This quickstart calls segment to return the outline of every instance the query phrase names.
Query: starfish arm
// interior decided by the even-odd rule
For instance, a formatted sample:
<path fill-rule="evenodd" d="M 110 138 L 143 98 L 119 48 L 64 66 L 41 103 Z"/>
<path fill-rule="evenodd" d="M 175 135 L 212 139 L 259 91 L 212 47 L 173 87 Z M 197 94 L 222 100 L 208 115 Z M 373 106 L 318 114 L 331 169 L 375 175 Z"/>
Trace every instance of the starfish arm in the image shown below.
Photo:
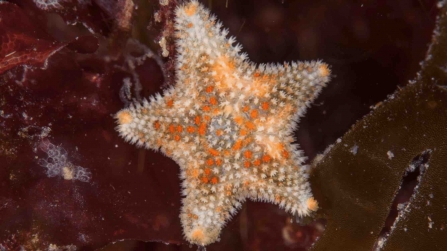
<path fill-rule="evenodd" d="M 177 162 L 181 161 L 185 161 L 191 151 L 195 151 L 197 147 L 197 142 L 201 141 L 198 136 L 203 136 L 206 132 L 206 125 L 203 116 L 194 110 L 194 99 L 198 93 L 196 92 L 184 92 L 170 88 L 164 91 L 163 96 L 158 94 L 149 98 L 149 100 L 144 99 L 141 103 L 136 102 L 121 110 L 115 115 L 118 125 L 116 129 L 125 140 L 132 144 L 136 144 L 139 147 L 143 147 L 157 151 L 160 150 L 167 155 L 173 157 Z"/>
<path fill-rule="evenodd" d="M 132 104 L 128 107 L 121 110 L 115 115 L 118 125 L 116 128 L 120 135 L 126 141 L 135 144 L 139 147 L 143 146 L 154 149 L 156 148 L 156 144 L 155 140 L 157 131 L 154 128 L 155 121 L 153 120 L 153 116 L 146 117 L 149 113 L 150 109 L 154 108 L 155 104 L 149 104 L 145 99 L 143 104 L 138 103 Z"/>
<path fill-rule="evenodd" d="M 278 168 L 263 166 L 262 169 L 264 174 L 263 178 L 260 178 L 253 181 L 248 194 L 248 197 L 253 200 L 267 202 L 278 205 L 283 208 L 288 212 L 294 215 L 300 216 L 306 216 L 318 209 L 318 204 L 313 197 L 307 180 L 307 176 L 304 172 L 302 167 L 282 166 Z"/>
<path fill-rule="evenodd" d="M 312 61 L 310 62 L 286 63 L 282 66 L 276 67 L 274 75 L 277 79 L 274 79 L 275 84 L 271 91 L 271 96 L 276 99 L 279 104 L 280 113 L 285 116 L 288 114 L 295 114 L 299 117 L 303 116 L 306 109 L 310 105 L 330 79 L 330 71 L 327 64 L 323 63 L 320 61 Z M 290 108 L 287 104 L 291 104 Z M 272 73 L 272 70 L 267 71 Z"/>
<path fill-rule="evenodd" d="M 218 240 L 223 227 L 228 222 L 241 206 L 241 201 L 245 200 L 245 193 L 241 193 L 241 189 L 230 181 L 222 182 L 218 179 L 219 175 L 210 169 L 207 165 L 203 166 L 199 166 L 189 163 L 187 168 L 182 172 L 183 184 L 183 193 L 186 197 L 182 201 L 183 206 L 181 210 L 180 217 L 183 228 L 185 238 L 191 243 L 203 246 L 210 244 Z"/>
<path fill-rule="evenodd" d="M 178 55 L 176 67 L 177 79 L 177 85 L 182 85 L 195 82 L 199 79 L 210 77 L 210 79 L 218 79 L 223 75 L 234 76 L 241 75 L 236 72 L 231 72 L 230 69 L 236 69 L 236 66 L 241 64 L 245 61 L 246 55 L 239 53 L 242 47 L 238 45 L 233 46 L 235 38 L 227 38 L 228 30 L 222 30 L 222 24 L 216 20 L 215 16 L 211 15 L 208 10 L 196 1 L 192 1 L 180 6 L 176 9 L 176 21 L 175 26 L 178 39 L 176 42 Z"/>
<path fill-rule="evenodd" d="M 232 217 L 237 212 L 237 208 L 241 205 L 237 200 L 230 196 L 217 193 L 215 194 L 210 194 L 207 196 L 202 195 L 198 197 L 192 194 L 183 199 L 183 205 L 181 210 L 180 217 L 183 228 L 183 232 L 185 237 L 190 243 L 205 246 L 214 242 L 217 241 L 224 226 Z"/>
<path fill-rule="evenodd" d="M 140 103 L 137 102 L 132 104 L 128 107 L 121 110 L 115 115 L 118 125 L 116 129 L 125 140 L 140 147 L 145 147 L 148 149 L 157 150 L 161 149 L 165 153 L 174 148 L 174 144 L 187 143 L 182 137 L 183 127 L 179 127 L 178 110 L 173 109 L 172 99 L 174 91 L 172 89 L 164 90 L 164 96 L 158 95 L 150 97 L 149 101 L 145 99 Z"/>

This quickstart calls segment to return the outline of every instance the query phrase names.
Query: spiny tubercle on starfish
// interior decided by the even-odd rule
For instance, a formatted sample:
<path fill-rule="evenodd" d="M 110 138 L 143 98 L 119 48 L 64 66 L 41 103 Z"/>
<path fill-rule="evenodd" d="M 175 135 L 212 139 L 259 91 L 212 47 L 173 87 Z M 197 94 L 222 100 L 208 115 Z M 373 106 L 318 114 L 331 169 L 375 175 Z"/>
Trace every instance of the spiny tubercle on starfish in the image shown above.
<path fill-rule="evenodd" d="M 308 182 L 308 167 L 304 164 L 305 158 L 294 142 L 293 132 L 296 128 L 299 118 L 329 80 L 330 71 L 327 65 L 319 61 L 262 65 L 257 66 L 248 60 L 246 54 L 240 54 L 241 45 L 233 46 L 234 38 L 226 38 L 227 33 L 210 13 L 196 1 L 191 1 L 176 9 L 177 62 L 175 86 L 156 96 L 119 111 L 116 116 L 118 124 L 117 130 L 123 138 L 133 144 L 155 150 L 159 149 L 178 163 L 181 169 L 183 204 L 180 215 L 185 237 L 189 242 L 204 246 L 216 241 L 224 225 L 238 210 L 246 198 L 278 204 L 288 212 L 300 216 L 305 216 L 318 209 L 318 202 L 313 198 Z"/>

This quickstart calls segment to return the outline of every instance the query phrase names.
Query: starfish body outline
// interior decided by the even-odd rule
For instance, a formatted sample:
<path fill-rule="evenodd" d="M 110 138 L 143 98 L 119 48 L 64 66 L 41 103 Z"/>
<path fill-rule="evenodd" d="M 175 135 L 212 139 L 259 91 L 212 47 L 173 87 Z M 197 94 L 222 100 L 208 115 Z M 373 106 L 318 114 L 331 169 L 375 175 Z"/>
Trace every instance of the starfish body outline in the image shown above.
<path fill-rule="evenodd" d="M 270 202 L 297 216 L 306 216 L 318 209 L 318 204 L 312 195 L 308 181 L 308 167 L 304 164 L 305 158 L 294 142 L 293 132 L 306 109 L 329 80 L 330 71 L 327 65 L 319 61 L 277 64 L 262 64 L 258 66 L 248 60 L 240 45 L 234 45 L 234 37 L 227 38 L 228 33 L 210 12 L 194 0 L 177 7 L 175 20 L 177 57 L 176 72 L 176 85 L 160 94 L 121 110 L 116 115 L 118 125 L 117 130 L 125 140 L 140 147 L 161 151 L 176 161 L 181 169 L 183 204 L 180 215 L 185 238 L 191 243 L 205 246 L 218 240 L 221 230 L 247 199 Z"/>

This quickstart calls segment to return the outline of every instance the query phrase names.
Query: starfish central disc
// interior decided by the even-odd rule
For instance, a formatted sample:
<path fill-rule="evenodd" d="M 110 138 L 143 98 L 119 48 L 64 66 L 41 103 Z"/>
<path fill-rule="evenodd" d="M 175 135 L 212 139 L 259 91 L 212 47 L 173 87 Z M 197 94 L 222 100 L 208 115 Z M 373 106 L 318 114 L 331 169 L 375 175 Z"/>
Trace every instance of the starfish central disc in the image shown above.
<path fill-rule="evenodd" d="M 293 134 L 299 118 L 329 80 L 330 71 L 327 65 L 319 61 L 262 65 L 255 65 L 248 60 L 246 54 L 240 53 L 241 45 L 234 45 L 234 39 L 226 37 L 228 33 L 205 8 L 196 1 L 191 1 L 176 9 L 176 29 L 177 45 L 176 84 L 162 94 L 135 104 L 118 112 L 116 116 L 120 135 L 126 140 L 139 146 L 161 151 L 176 161 L 180 167 L 184 199 L 180 217 L 183 226 L 185 238 L 191 243 L 207 245 L 217 240 L 224 225 L 237 211 L 247 198 L 278 204 L 288 212 L 300 216 L 305 216 L 318 209 L 318 202 L 313 198 L 307 179 L 307 166 L 303 165 L 305 158 L 293 142 Z"/>

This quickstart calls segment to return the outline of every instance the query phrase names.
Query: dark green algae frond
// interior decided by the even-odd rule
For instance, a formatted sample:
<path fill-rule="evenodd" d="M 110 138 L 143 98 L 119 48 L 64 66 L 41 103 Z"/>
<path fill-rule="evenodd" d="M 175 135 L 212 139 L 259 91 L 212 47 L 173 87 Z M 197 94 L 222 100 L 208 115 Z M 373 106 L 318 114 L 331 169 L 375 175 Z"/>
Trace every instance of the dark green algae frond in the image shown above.
<path fill-rule="evenodd" d="M 311 183 L 321 207 L 319 216 L 327 219 L 326 230 L 311 250 L 445 250 L 447 246 L 447 91 L 447 5 L 440 10 L 437 24 L 429 51 L 416 80 L 399 90 L 385 101 L 376 106 L 376 109 L 359 122 L 322 156 L 314 161 Z M 418 183 L 408 203 L 402 206 L 398 216 L 387 235 L 381 234 L 394 199 L 402 184 L 402 178 L 409 170 L 413 160 L 424 153 L 427 161 L 421 168 L 421 173 L 417 179 Z"/>

